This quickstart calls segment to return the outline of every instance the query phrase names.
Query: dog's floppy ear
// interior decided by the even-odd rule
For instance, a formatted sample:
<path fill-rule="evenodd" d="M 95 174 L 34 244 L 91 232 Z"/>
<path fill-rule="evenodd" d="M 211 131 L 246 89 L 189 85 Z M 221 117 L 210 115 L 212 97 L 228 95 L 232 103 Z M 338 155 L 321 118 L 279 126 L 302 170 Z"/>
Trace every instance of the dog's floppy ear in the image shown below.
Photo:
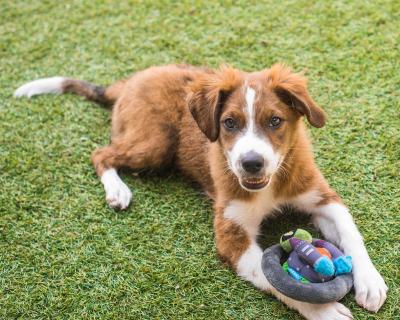
<path fill-rule="evenodd" d="M 192 83 L 189 86 L 189 92 L 187 98 L 189 110 L 197 123 L 201 131 L 206 135 L 209 140 L 213 142 L 218 139 L 220 126 L 219 124 L 222 107 L 232 91 L 234 89 L 239 85 L 240 79 L 239 72 L 231 67 L 222 66 L 219 71 L 207 73 L 202 75 Z"/>
<path fill-rule="evenodd" d="M 282 102 L 298 111 L 301 114 L 306 116 L 310 124 L 315 127 L 320 128 L 325 125 L 325 113 L 313 100 L 310 96 L 307 89 L 307 80 L 302 74 L 294 73 L 287 67 L 281 64 L 275 64 L 267 71 L 269 84 L 271 88 L 276 94 Z"/>

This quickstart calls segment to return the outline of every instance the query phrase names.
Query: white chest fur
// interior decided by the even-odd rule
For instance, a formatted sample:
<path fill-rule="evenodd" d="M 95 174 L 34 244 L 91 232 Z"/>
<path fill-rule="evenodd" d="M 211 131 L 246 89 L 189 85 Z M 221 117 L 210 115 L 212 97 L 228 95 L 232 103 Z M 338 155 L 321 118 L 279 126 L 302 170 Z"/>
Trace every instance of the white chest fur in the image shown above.
<path fill-rule="evenodd" d="M 279 207 L 279 201 L 273 197 L 272 191 L 269 187 L 257 193 L 258 194 L 249 201 L 235 200 L 231 200 L 224 212 L 224 217 L 227 219 L 231 219 L 241 226 L 247 232 L 250 237 L 256 237 L 259 231 L 259 227 L 263 219 Z"/>

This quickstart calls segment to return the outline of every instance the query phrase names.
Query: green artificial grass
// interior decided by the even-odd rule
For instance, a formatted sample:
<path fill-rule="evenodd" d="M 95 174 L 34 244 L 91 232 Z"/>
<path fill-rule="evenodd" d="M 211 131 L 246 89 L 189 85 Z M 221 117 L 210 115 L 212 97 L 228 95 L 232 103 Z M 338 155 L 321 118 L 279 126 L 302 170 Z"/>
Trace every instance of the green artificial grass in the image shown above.
<path fill-rule="evenodd" d="M 90 154 L 95 148 L 109 143 L 109 113 L 76 96 L 41 96 L 32 100 L 12 98 L 13 91 L 24 82 L 45 76 L 68 75 L 101 84 L 108 84 L 137 70 L 153 65 L 181 62 L 217 67 L 221 63 L 228 63 L 245 70 L 258 70 L 280 60 L 308 74 L 312 94 L 330 116 L 326 128 L 311 130 L 317 161 L 328 180 L 348 204 L 363 235 L 372 259 L 390 287 L 387 302 L 378 314 L 371 314 L 356 305 L 353 293 L 343 300 L 357 319 L 400 319 L 399 230 L 400 107 L 399 102 L 400 74 L 400 1 L 395 1 L 200 1 L 2 1 L 0 9 L 0 319 L 301 319 L 274 298 L 261 293 L 238 278 L 218 261 L 214 247 L 211 202 L 179 174 L 171 172 L 134 176 L 127 171 L 122 177 L 135 192 L 134 204 L 125 212 L 115 212 L 107 207 L 102 187 L 90 163 Z M 280 234 L 292 227 L 310 227 L 307 219 L 279 216 L 265 226 L 264 246 L 278 241 Z"/>

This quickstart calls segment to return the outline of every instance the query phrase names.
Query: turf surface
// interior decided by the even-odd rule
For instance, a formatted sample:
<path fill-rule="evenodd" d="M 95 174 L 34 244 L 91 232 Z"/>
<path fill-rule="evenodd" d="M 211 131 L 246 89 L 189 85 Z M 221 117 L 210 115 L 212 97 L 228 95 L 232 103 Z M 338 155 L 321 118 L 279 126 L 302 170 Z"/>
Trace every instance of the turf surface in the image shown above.
<path fill-rule="evenodd" d="M 45 76 L 69 75 L 104 85 L 147 66 L 178 62 L 216 66 L 223 62 L 248 70 L 260 69 L 282 60 L 297 70 L 306 70 L 310 80 L 310 91 L 331 117 L 325 129 L 311 129 L 317 161 L 333 187 L 342 194 L 363 234 L 371 256 L 390 288 L 387 302 L 378 314 L 371 314 L 357 306 L 351 294 L 343 300 L 352 310 L 356 319 L 395 319 L 400 317 L 399 247 L 400 239 L 399 203 L 400 123 L 399 89 L 400 85 L 399 1 L 251 1 L 219 2 L 117 1 L 0 1 L 0 289 L 0 319 L 7 319 L 278 319 L 301 319 L 297 314 L 239 279 L 217 260 L 213 241 L 211 203 L 177 173 L 147 174 L 136 177 L 126 172 L 124 179 L 135 191 L 135 202 L 126 213 L 117 213 L 107 207 L 102 188 L 90 163 L 90 153 L 97 147 L 107 144 L 109 137 L 109 116 L 107 112 L 75 96 L 52 97 L 42 96 L 30 101 L 11 97 L 13 90 L 26 81 Z M 267 226 L 263 244 L 275 243 L 280 233 L 291 227 L 308 224 L 307 220 L 278 217 Z"/>

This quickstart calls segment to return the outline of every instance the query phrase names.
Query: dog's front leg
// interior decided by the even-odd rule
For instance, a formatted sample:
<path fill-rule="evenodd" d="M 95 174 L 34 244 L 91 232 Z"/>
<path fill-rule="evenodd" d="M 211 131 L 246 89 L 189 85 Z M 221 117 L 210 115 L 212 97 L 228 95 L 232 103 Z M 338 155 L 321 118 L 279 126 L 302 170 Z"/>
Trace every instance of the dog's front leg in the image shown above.
<path fill-rule="evenodd" d="M 298 203 L 302 209 L 312 213 L 313 221 L 316 226 L 322 233 L 326 239 L 336 244 L 343 249 L 345 254 L 352 256 L 354 283 L 357 303 L 369 311 L 377 312 L 386 300 L 386 293 L 388 289 L 383 279 L 374 266 L 368 254 L 364 244 L 363 239 L 357 228 L 349 211 L 346 206 L 342 204 L 337 196 L 334 197 L 339 200 L 330 201 L 319 195 L 313 192 L 300 197 Z M 309 195 L 313 193 L 313 197 Z"/>
<path fill-rule="evenodd" d="M 312 320 L 332 320 L 330 319 L 347 320 L 352 319 L 351 312 L 343 305 L 337 302 L 325 304 L 311 304 L 295 300 L 283 295 L 273 288 L 263 274 L 261 267 L 262 251 L 256 241 L 259 225 L 261 221 L 257 221 L 257 216 L 252 215 L 252 208 L 242 203 L 234 202 L 236 203 L 224 208 L 216 208 L 214 224 L 217 250 L 222 260 L 231 265 L 240 277 L 250 282 L 260 290 L 271 293 L 291 308 L 296 310 L 307 319 Z"/>
<path fill-rule="evenodd" d="M 319 206 L 314 209 L 314 222 L 328 240 L 338 244 L 344 251 L 346 255 L 352 256 L 353 262 L 353 267 L 354 283 L 356 294 L 356 300 L 359 305 L 370 311 L 377 312 L 383 304 L 386 298 L 386 293 L 388 289 L 383 279 L 376 269 L 371 261 L 366 249 L 362 238 L 348 210 L 343 204 L 337 203 L 330 203 L 330 204 Z"/>

